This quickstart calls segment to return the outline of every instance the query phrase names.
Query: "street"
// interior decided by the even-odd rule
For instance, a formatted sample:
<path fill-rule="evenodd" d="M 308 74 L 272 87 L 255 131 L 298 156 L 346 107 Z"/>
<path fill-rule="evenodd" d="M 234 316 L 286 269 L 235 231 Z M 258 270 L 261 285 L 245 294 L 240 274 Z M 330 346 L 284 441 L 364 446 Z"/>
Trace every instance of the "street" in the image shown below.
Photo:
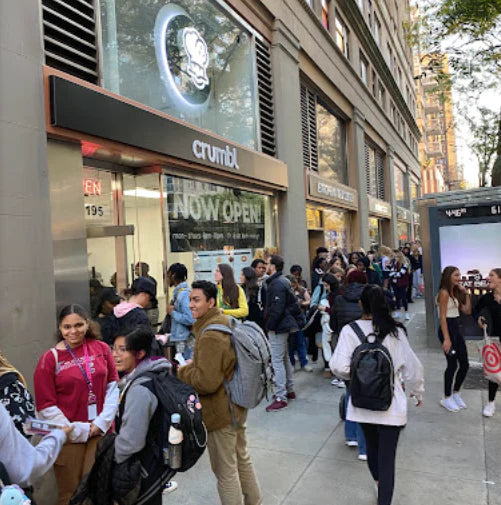
<path fill-rule="evenodd" d="M 448 413 L 438 403 L 442 394 L 444 360 L 440 350 L 425 349 L 424 301 L 416 301 L 411 307 L 412 318 L 408 325 L 410 340 L 425 368 L 425 392 L 423 405 L 417 409 L 409 399 L 409 423 L 402 432 L 398 449 L 396 483 L 393 505 L 501 505 L 501 411 L 490 419 L 482 417 L 482 406 L 486 399 L 486 390 L 466 389 L 462 392 L 469 409 L 456 413 Z M 286 411 L 266 414 L 263 404 L 248 413 L 248 442 L 264 496 L 263 505 L 306 505 L 320 503 L 335 505 L 371 505 L 376 502 L 374 487 L 366 463 L 357 459 L 357 450 L 344 446 L 344 425 L 338 414 L 338 401 L 343 391 L 331 385 L 329 380 L 323 378 L 320 366 L 311 374 L 300 372 L 295 373 L 297 400 L 290 402 Z M 169 502 L 186 505 L 213 504 L 219 503 L 215 479 L 210 470 L 207 452 L 198 464 L 188 473 L 175 476 L 180 488 L 169 496 Z M 478 361 L 477 356 L 470 354 L 470 361 Z"/>

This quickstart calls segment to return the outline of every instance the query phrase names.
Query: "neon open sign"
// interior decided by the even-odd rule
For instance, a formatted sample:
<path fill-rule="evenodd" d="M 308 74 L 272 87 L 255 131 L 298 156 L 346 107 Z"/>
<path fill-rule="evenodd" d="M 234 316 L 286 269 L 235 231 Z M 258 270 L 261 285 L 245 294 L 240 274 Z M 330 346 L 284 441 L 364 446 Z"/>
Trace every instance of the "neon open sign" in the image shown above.
<path fill-rule="evenodd" d="M 102 192 L 102 185 L 101 181 L 88 178 L 90 179 L 84 179 L 83 182 L 83 191 L 85 196 L 101 196 Z"/>

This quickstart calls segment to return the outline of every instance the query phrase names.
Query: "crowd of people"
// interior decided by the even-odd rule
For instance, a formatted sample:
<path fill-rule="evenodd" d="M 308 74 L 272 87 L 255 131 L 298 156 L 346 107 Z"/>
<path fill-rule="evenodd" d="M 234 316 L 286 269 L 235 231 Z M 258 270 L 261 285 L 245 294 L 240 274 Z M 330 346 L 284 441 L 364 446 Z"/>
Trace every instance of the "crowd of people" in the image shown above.
<path fill-rule="evenodd" d="M 229 325 L 229 317 L 255 323 L 267 337 L 274 374 L 274 394 L 265 408 L 268 413 L 281 411 L 296 399 L 294 371 L 314 372 L 316 362 L 334 387 L 345 388 L 345 444 L 358 448 L 358 458 L 367 462 L 375 482 L 379 505 L 390 505 L 393 494 L 396 450 L 401 428 L 407 423 L 407 393 L 420 405 L 424 389 L 423 368 L 409 345 L 405 323 L 410 319 L 407 305 L 423 295 L 422 250 L 419 241 L 396 250 L 381 246 L 376 250 L 347 253 L 318 248 L 311 269 L 311 284 L 303 276 L 303 268 L 295 263 L 286 273 L 284 259 L 276 254 L 254 260 L 251 265 L 235 273 L 229 264 L 219 263 L 214 272 L 214 282 L 199 280 L 188 285 L 188 268 L 179 262 L 169 266 L 167 276 L 171 298 L 159 330 L 146 311 L 157 308 L 155 280 L 140 274 L 134 281 L 125 300 L 110 288 L 102 289 L 94 305 L 93 319 L 80 305 L 70 304 L 62 309 L 57 320 L 57 344 L 42 354 L 34 373 L 35 399 L 31 397 L 23 376 L 0 354 L 0 399 L 5 406 L 0 406 L 0 460 L 11 480 L 29 490 L 30 482 L 53 466 L 58 487 L 58 505 L 84 503 L 77 499 L 97 462 L 107 461 L 111 472 L 109 492 L 115 502 L 127 493 L 131 503 L 161 504 L 162 494 L 177 487 L 171 480 L 173 473 L 152 448 L 162 425 L 158 417 L 160 406 L 154 377 L 173 373 L 196 392 L 188 406 L 193 411 L 200 408 L 207 432 L 207 448 L 222 505 L 259 505 L 263 498 L 247 446 L 246 433 L 247 410 L 229 400 L 227 385 L 238 363 L 229 333 L 217 328 Z M 436 300 L 440 319 L 439 336 L 447 362 L 441 406 L 454 413 L 466 407 L 459 392 L 468 370 L 468 356 L 458 321 L 460 311 L 467 313 L 472 311 L 469 295 L 459 284 L 460 274 L 456 267 L 445 267 Z M 390 401 L 385 408 L 363 406 L 363 361 L 353 357 L 376 345 L 392 366 Z M 477 303 L 475 315 L 479 325 L 495 335 L 501 332 L 501 269 L 493 269 L 489 276 L 491 290 Z M 22 424 L 36 413 L 39 418 L 58 426 L 34 448 L 28 443 Z M 497 384 L 491 383 L 484 415 L 493 416 Z M 144 472 L 138 477 L 137 461 Z"/>

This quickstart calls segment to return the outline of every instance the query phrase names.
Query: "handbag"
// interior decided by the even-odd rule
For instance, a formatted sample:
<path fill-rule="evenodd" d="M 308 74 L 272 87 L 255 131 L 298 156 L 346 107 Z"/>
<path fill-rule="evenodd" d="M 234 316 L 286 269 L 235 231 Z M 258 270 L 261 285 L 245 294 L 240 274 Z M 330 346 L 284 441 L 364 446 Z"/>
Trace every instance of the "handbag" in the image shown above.
<path fill-rule="evenodd" d="M 488 380 L 497 384 L 501 385 L 501 347 L 498 337 L 490 337 L 487 333 L 487 328 L 484 328 L 484 342 L 482 348 L 482 360 L 484 375 Z"/>

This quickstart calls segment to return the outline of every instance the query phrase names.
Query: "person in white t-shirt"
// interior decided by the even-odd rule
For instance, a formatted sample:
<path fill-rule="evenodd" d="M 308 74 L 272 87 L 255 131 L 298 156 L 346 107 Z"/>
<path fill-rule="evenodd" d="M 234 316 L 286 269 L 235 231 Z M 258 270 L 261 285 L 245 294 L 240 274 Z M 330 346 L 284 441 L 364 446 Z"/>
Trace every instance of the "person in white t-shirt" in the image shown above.
<path fill-rule="evenodd" d="M 382 343 L 391 355 L 395 376 L 393 401 L 387 411 L 376 411 L 354 407 L 350 398 L 346 418 L 361 424 L 367 443 L 367 457 L 369 469 L 375 481 L 378 494 L 378 505 L 390 505 L 393 496 L 396 452 L 400 430 L 407 422 L 407 399 L 401 383 L 398 377 L 399 371 L 405 383 L 405 388 L 416 400 L 417 406 L 421 405 L 424 390 L 423 367 L 409 344 L 404 326 L 393 319 L 382 288 L 374 285 L 367 285 L 362 292 L 360 302 L 363 312 L 362 317 L 355 322 L 366 337 L 372 333 L 383 336 Z M 362 341 L 350 325 L 345 325 L 340 333 L 338 343 L 330 362 L 330 367 L 333 374 L 346 380 L 350 379 L 350 372 L 352 355 Z"/>

